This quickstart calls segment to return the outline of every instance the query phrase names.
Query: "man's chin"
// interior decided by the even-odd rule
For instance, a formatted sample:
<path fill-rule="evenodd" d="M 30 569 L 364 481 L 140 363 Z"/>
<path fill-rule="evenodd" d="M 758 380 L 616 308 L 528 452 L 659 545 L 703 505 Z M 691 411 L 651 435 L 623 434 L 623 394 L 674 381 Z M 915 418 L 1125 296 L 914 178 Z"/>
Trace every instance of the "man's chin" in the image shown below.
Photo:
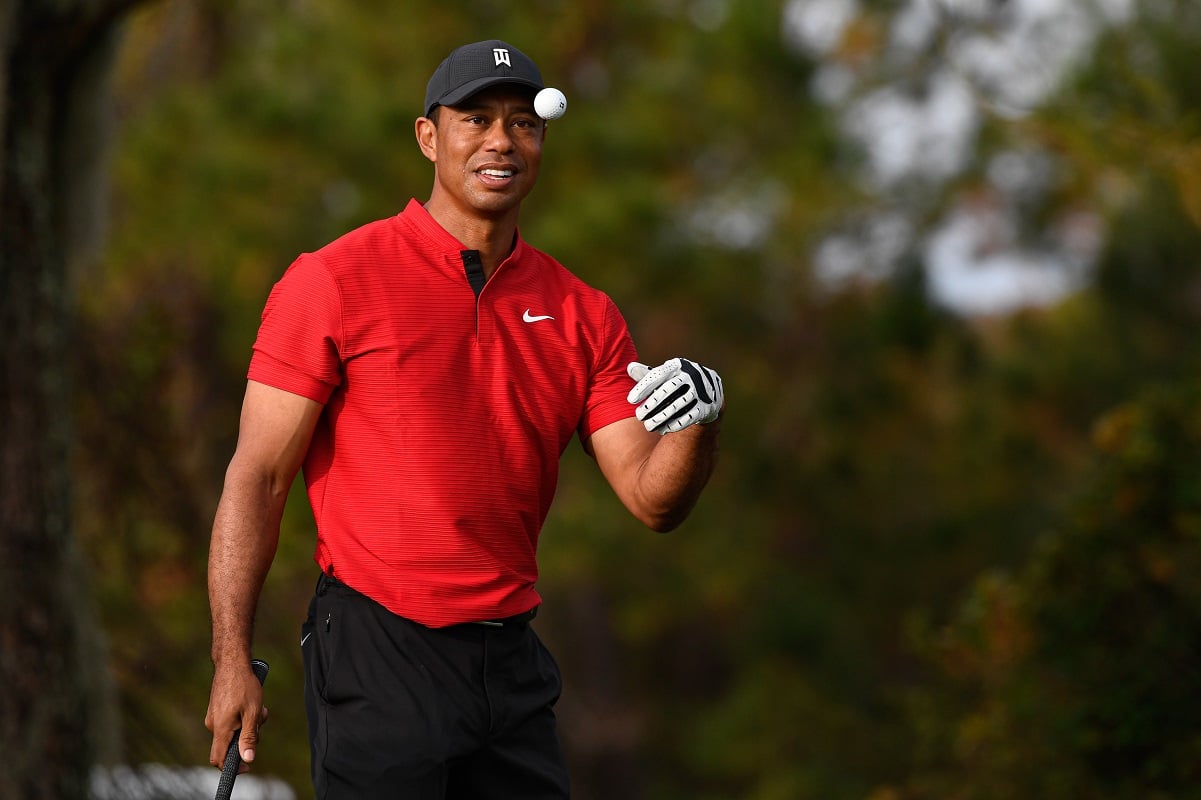
<path fill-rule="evenodd" d="M 490 217 L 500 217 L 511 213 L 519 208 L 527 193 L 509 192 L 494 192 L 472 198 L 472 206 L 475 211 L 483 216 Z"/>

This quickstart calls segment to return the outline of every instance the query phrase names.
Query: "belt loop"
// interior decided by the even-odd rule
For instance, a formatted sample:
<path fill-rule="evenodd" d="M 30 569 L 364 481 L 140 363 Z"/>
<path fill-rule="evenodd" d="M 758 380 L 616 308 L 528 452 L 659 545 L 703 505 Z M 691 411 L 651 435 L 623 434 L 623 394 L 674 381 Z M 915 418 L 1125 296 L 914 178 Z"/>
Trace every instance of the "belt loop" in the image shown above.
<path fill-rule="evenodd" d="M 333 581 L 322 570 L 317 579 L 315 589 L 315 594 L 319 596 L 324 596 L 328 587 Z"/>

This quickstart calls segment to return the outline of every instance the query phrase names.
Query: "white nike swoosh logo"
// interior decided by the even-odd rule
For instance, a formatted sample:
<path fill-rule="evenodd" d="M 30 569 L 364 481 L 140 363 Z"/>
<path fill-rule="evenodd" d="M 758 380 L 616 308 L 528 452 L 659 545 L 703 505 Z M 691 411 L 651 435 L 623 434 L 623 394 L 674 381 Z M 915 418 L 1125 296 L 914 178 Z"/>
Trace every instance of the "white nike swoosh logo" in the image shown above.
<path fill-rule="evenodd" d="M 531 315 L 530 311 L 527 307 L 523 315 L 523 321 L 530 323 L 545 320 L 553 320 L 555 317 L 548 315 Z"/>
<path fill-rule="evenodd" d="M 308 638 L 313 634 L 309 631 L 302 639 L 300 643 L 301 647 L 303 647 Z"/>

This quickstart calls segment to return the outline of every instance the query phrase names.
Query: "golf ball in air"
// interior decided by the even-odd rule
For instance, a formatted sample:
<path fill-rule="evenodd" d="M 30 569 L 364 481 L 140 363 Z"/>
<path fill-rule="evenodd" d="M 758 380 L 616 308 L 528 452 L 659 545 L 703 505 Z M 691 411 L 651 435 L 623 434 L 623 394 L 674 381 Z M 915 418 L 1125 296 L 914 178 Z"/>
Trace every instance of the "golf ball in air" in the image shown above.
<path fill-rule="evenodd" d="M 534 100 L 534 106 L 537 114 L 545 120 L 552 120 L 561 117 L 565 112 L 567 103 L 565 95 L 559 90 L 548 86 L 537 93 Z"/>

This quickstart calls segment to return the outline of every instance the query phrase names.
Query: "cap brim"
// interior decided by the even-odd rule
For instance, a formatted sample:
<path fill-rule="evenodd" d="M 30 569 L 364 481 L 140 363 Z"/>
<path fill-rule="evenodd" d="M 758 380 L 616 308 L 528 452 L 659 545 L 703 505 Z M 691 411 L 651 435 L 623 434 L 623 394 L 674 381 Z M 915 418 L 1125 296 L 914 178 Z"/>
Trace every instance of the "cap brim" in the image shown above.
<path fill-rule="evenodd" d="M 545 87 L 537 82 L 514 76 L 491 76 L 468 82 L 458 87 L 432 103 L 426 110 L 428 114 L 435 105 L 452 106 L 457 105 L 471 96 L 491 86 L 501 84 L 512 84 L 527 87 L 535 91 L 539 91 Z"/>

